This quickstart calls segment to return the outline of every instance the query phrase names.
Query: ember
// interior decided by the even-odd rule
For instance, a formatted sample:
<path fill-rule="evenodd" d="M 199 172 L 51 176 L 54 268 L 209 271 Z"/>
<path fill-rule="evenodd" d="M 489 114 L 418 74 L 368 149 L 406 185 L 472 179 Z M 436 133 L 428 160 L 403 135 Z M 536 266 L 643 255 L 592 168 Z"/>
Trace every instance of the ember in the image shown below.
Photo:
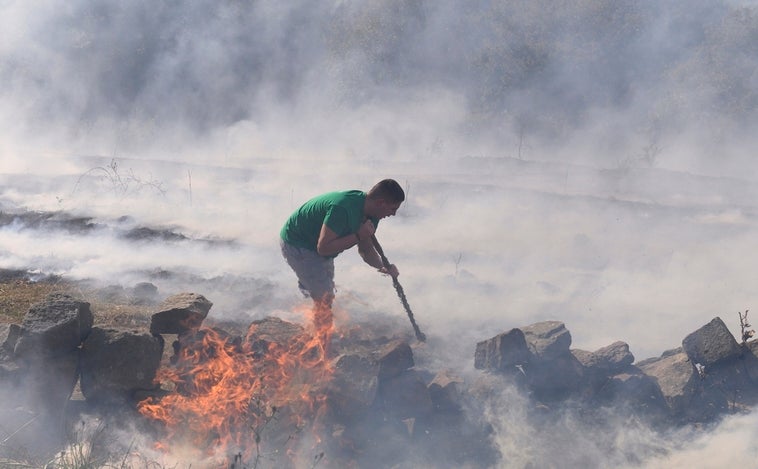
<path fill-rule="evenodd" d="M 245 459 L 259 458 L 261 454 L 262 434 L 265 427 L 275 421 L 279 432 L 286 435 L 276 451 L 288 450 L 295 442 L 295 436 L 309 426 L 314 429 L 319 417 L 325 410 L 325 389 L 333 370 L 326 357 L 323 339 L 331 336 L 331 324 L 329 330 L 307 331 L 290 323 L 270 321 L 253 322 L 244 338 L 234 337 L 219 329 L 205 328 L 180 335 L 175 345 L 175 355 L 170 366 L 160 369 L 157 378 L 161 383 L 175 388 L 175 392 L 158 399 L 149 398 L 139 403 L 138 409 L 141 414 L 162 424 L 166 431 L 166 437 L 156 445 L 162 449 L 188 444 L 202 451 L 205 458 L 224 457 L 241 451 Z"/>

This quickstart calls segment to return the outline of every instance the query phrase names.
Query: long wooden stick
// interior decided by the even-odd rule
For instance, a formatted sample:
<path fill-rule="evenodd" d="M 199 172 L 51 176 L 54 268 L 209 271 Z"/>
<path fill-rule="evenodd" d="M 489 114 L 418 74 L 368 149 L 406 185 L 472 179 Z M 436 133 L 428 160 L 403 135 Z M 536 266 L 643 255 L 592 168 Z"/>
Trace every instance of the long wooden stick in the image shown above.
<path fill-rule="evenodd" d="M 402 287 L 396 277 L 393 276 L 393 285 L 405 309 L 413 328 L 417 339 L 422 342 L 426 342 L 426 336 L 421 331 L 415 320 L 415 319 Z M 380 256 L 385 268 L 389 269 L 390 263 L 384 253 L 376 237 L 372 234 L 372 241 L 376 250 Z"/>

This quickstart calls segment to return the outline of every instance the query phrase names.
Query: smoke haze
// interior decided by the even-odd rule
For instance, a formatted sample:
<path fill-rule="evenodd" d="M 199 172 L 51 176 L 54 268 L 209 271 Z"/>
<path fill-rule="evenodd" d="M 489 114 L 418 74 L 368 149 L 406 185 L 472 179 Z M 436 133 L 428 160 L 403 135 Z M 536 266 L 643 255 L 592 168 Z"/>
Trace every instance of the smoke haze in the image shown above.
<path fill-rule="evenodd" d="M 437 1 L 291 2 L 234 0 L 182 2 L 0 1 L 0 208 L 3 212 L 58 211 L 92 222 L 86 230 L 68 222 L 32 224 L 22 219 L 0 226 L 0 265 L 130 286 L 160 269 L 178 274 L 158 284 L 163 293 L 190 287 L 214 301 L 213 315 L 249 320 L 289 311 L 301 301 L 294 277 L 279 254 L 278 231 L 289 213 L 310 197 L 333 189 L 367 189 L 381 178 L 395 178 L 409 195 L 397 216 L 383 221 L 377 234 L 390 260 L 399 266 L 402 283 L 418 320 L 440 357 L 472 369 L 474 344 L 509 329 L 548 319 L 562 320 L 573 335 L 572 347 L 592 350 L 623 339 L 639 361 L 680 345 L 683 337 L 719 315 L 738 337 L 738 312 L 753 307 L 758 260 L 754 250 L 758 217 L 754 130 L 758 121 L 758 7 L 754 1 Z M 355 251 L 337 258 L 338 306 L 352 318 L 388 314 L 406 320 L 389 281 L 363 265 Z M 756 415 L 730 419 L 715 433 L 679 450 L 656 467 L 683 467 L 691 457 L 702 463 L 711 451 L 748 452 L 742 442 Z M 124 235 L 146 225 L 182 236 L 136 241 Z"/>

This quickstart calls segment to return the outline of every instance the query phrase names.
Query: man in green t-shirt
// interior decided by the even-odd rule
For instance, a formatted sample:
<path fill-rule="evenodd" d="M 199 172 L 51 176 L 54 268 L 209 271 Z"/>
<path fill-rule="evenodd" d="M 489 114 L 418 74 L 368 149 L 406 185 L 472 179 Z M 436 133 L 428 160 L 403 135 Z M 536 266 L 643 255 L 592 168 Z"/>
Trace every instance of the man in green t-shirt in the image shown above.
<path fill-rule="evenodd" d="M 289 217 L 280 232 L 282 254 L 297 276 L 300 289 L 314 300 L 317 330 L 326 325 L 331 326 L 331 307 L 334 296 L 334 258 L 340 253 L 357 245 L 362 259 L 380 272 L 396 277 L 400 274 L 394 265 L 385 267 L 372 239 L 378 223 L 382 218 L 394 215 L 405 198 L 404 191 L 398 183 L 390 178 L 379 182 L 366 193 L 358 190 L 326 193 L 309 200 Z"/>

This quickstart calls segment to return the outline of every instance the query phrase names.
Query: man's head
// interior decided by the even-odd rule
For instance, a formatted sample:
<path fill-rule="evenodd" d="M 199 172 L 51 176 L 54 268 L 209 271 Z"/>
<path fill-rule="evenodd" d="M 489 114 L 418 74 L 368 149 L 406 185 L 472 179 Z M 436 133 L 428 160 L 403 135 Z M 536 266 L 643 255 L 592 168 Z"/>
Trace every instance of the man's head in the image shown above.
<path fill-rule="evenodd" d="M 367 194 L 368 199 L 383 199 L 392 203 L 402 203 L 405 199 L 405 195 L 401 186 L 393 179 L 385 179 L 380 181 L 371 188 Z"/>
<path fill-rule="evenodd" d="M 367 194 L 367 200 L 366 213 L 371 216 L 379 218 L 395 215 L 395 213 L 405 199 L 405 195 L 401 186 L 394 179 L 384 179 L 373 186 Z"/>

